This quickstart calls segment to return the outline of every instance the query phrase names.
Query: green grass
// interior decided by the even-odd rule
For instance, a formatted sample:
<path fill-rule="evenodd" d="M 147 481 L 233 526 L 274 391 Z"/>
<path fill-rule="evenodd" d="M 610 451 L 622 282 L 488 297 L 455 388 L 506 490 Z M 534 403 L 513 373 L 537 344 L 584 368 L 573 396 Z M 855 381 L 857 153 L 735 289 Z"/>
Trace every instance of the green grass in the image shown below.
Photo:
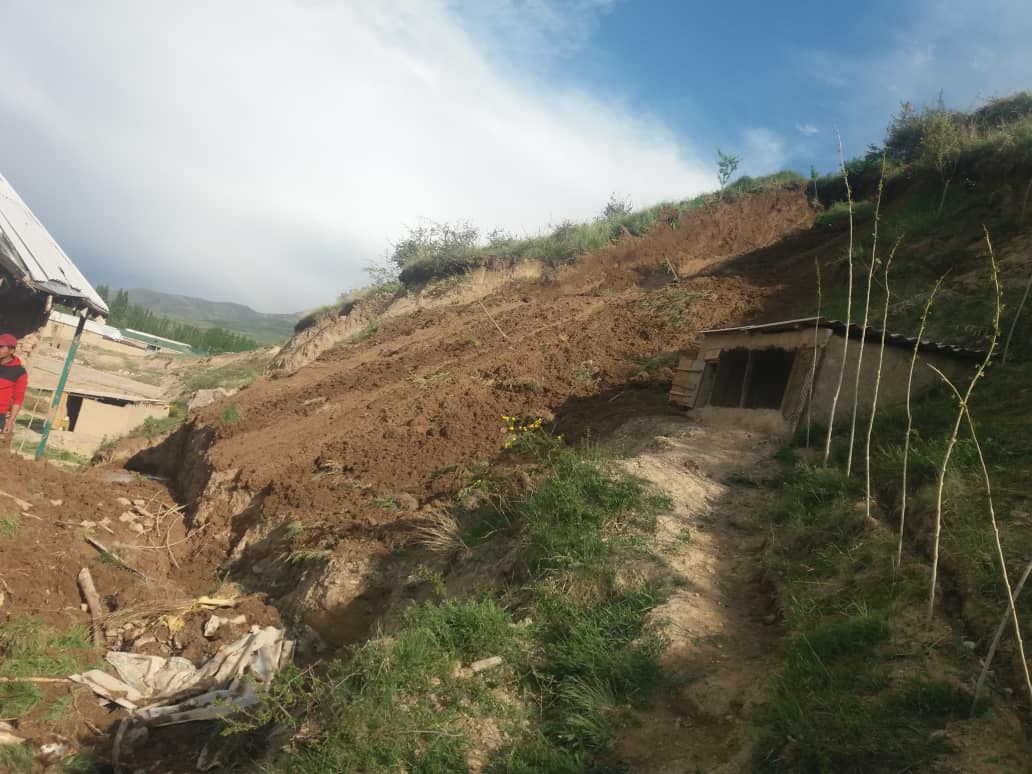
<path fill-rule="evenodd" d="M 82 470 L 89 466 L 89 459 L 73 452 L 58 448 L 52 445 L 48 444 L 43 453 L 43 458 L 63 464 L 75 470 Z"/>
<path fill-rule="evenodd" d="M 892 644 L 904 610 L 921 608 L 925 593 L 925 572 L 910 556 L 898 571 L 893 572 L 894 539 L 889 530 L 871 528 L 857 504 L 862 497 L 855 479 L 848 482 L 837 468 L 822 469 L 798 463 L 784 471 L 772 516 L 773 532 L 765 562 L 776 581 L 788 638 L 781 666 L 772 681 L 768 703 L 752 718 L 757 736 L 753 767 L 762 772 L 855 772 L 925 770 L 948 748 L 933 732 L 951 721 L 966 719 L 972 697 L 955 685 L 935 682 L 923 658 L 901 659 L 901 646 Z"/>
<path fill-rule="evenodd" d="M 9 538 L 14 537 L 17 532 L 20 523 L 18 514 L 13 513 L 0 514 L 0 538 Z"/>
<path fill-rule="evenodd" d="M 234 401 L 229 404 L 223 411 L 221 415 L 221 419 L 224 424 L 235 424 L 240 421 L 241 415 L 238 404 Z"/>
<path fill-rule="evenodd" d="M 662 599 L 662 592 L 641 581 L 618 580 L 619 570 L 653 529 L 656 513 L 670 503 L 651 494 L 642 482 L 618 473 L 596 451 L 567 449 L 554 442 L 534 444 L 514 453 L 536 459 L 542 479 L 527 497 L 494 510 L 499 519 L 478 543 L 524 537 L 519 575 L 504 595 L 454 598 L 445 596 L 407 608 L 394 632 L 358 647 L 351 658 L 333 662 L 326 677 L 299 687 L 279 703 L 293 719 L 305 715 L 323 731 L 322 741 L 293 750 L 277 763 L 280 770 L 296 772 L 349 771 L 465 771 L 468 751 L 479 746 L 477 730 L 489 726 L 497 729 L 503 744 L 488 755 L 487 771 L 589 771 L 608 750 L 628 708 L 645 702 L 664 679 L 657 659 L 666 642 L 647 616 Z M 456 669 L 489 656 L 502 656 L 503 666 L 475 675 Z M 446 594 L 443 578 L 432 584 L 438 595 Z M 255 716 L 265 721 L 275 712 Z"/>
<path fill-rule="evenodd" d="M 190 368 L 190 375 L 186 383 L 186 391 L 191 394 L 201 389 L 211 389 L 219 387 L 227 389 L 240 389 L 248 385 L 260 376 L 271 358 L 268 354 L 260 353 L 256 353 L 242 356 L 229 363 L 212 368 L 196 364 Z"/>
<path fill-rule="evenodd" d="M 662 368 L 675 368 L 681 355 L 677 352 L 666 352 L 645 360 L 641 364 L 641 368 L 649 373 L 654 373 Z"/>
<path fill-rule="evenodd" d="M 19 618 L 0 626 L 0 677 L 59 676 L 75 673 L 91 662 L 91 654 L 85 630 L 79 626 L 64 632 L 57 632 L 35 618 Z M 43 700 L 43 692 L 37 683 L 0 683 L 0 719 L 20 718 L 32 711 Z"/>

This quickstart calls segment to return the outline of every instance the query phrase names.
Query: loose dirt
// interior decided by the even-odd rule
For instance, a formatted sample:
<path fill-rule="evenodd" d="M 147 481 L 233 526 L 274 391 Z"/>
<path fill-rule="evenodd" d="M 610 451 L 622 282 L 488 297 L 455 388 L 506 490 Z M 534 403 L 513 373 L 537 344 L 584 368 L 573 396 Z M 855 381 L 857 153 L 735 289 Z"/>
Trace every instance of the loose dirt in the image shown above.
<path fill-rule="evenodd" d="M 190 525 L 208 524 L 207 540 L 188 558 L 195 578 L 209 578 L 221 567 L 247 587 L 268 591 L 287 620 L 311 627 L 331 649 L 365 637 L 385 599 L 397 593 L 396 551 L 413 541 L 414 529 L 436 504 L 469 483 L 471 470 L 496 458 L 504 441 L 502 415 L 563 420 L 565 409 L 606 394 L 618 405 L 639 389 L 668 386 L 679 351 L 691 349 L 699 330 L 744 321 L 761 312 L 770 291 L 745 274 L 702 275 L 808 228 L 813 216 L 802 190 L 781 190 L 682 215 L 673 226 L 662 218 L 645 237 L 626 237 L 540 279 L 517 279 L 474 302 L 464 296 L 445 306 L 428 308 L 408 303 L 407 311 L 370 327 L 362 316 L 363 331 L 290 375 L 257 382 L 233 397 L 205 409 L 166 444 L 136 455 L 129 467 L 170 477 L 177 500 L 188 505 Z M 676 267 L 676 278 L 662 266 L 665 260 Z M 497 284 L 484 280 L 479 286 L 492 291 Z"/>

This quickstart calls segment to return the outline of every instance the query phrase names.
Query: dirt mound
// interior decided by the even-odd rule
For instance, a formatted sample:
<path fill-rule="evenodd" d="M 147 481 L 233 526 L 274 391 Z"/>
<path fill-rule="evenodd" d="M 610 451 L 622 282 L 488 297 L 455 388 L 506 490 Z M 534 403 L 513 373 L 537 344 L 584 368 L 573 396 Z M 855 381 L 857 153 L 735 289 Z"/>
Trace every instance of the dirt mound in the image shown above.
<path fill-rule="evenodd" d="M 493 460 L 504 443 L 502 415 L 552 420 L 573 403 L 606 395 L 601 414 L 641 388 L 666 389 L 675 352 L 692 347 L 698 330 L 742 321 L 761 310 L 767 291 L 747 276 L 702 276 L 702 272 L 797 232 L 813 220 L 803 191 L 779 190 L 683 215 L 675 224 L 660 220 L 646 236 L 626 238 L 541 281 L 488 278 L 471 289 L 459 285 L 439 295 L 440 303 L 396 302 L 375 328 L 347 344 L 323 352 L 316 361 L 292 374 L 284 356 L 282 378 L 254 383 L 226 402 L 204 409 L 162 447 L 143 452 L 130 466 L 171 477 L 179 500 L 190 505 L 191 526 L 207 525 L 207 541 L 193 556 L 195 575 L 207 578 L 220 563 L 247 586 L 269 592 L 287 619 L 312 625 L 332 646 L 364 637 L 386 599 L 401 593 L 412 562 L 395 559 L 397 549 L 412 542 L 415 527 L 429 519 L 437 502 L 469 483 L 473 466 Z M 353 323 L 343 318 L 302 334 L 295 365 Z M 676 277 L 661 265 L 666 259 L 674 266 Z"/>

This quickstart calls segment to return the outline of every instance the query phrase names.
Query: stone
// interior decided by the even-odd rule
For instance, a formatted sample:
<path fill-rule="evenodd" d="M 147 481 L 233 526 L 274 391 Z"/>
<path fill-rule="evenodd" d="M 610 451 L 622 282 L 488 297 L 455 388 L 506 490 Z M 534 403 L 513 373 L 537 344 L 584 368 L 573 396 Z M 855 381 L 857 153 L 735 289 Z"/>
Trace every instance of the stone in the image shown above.
<path fill-rule="evenodd" d="M 142 524 L 138 523 L 132 523 L 129 528 L 134 532 L 138 534 L 143 534 L 146 530 Z"/>
<path fill-rule="evenodd" d="M 204 625 L 203 634 L 206 638 L 213 638 L 222 624 L 226 622 L 226 619 L 213 614 Z"/>
<path fill-rule="evenodd" d="M 125 507 L 129 507 L 132 505 L 132 501 L 127 498 L 123 497 L 116 498 L 116 503 Z"/>
<path fill-rule="evenodd" d="M 476 674 L 494 669 L 502 665 L 503 661 L 502 657 L 498 656 L 493 656 L 473 662 L 470 666 L 470 671 L 474 674 Z"/>
<path fill-rule="evenodd" d="M 136 521 L 137 516 L 133 512 L 128 511 L 121 513 L 118 518 L 120 522 L 124 523 L 128 523 Z"/>
<path fill-rule="evenodd" d="M 966 640 L 962 642 L 962 646 L 966 649 L 970 650 L 974 650 L 976 646 L 975 642 L 970 640 Z"/>
<path fill-rule="evenodd" d="M 217 401 L 234 394 L 236 390 L 229 390 L 222 388 L 215 388 L 213 389 L 202 389 L 197 391 L 188 403 L 187 407 L 190 412 L 211 405 Z"/>

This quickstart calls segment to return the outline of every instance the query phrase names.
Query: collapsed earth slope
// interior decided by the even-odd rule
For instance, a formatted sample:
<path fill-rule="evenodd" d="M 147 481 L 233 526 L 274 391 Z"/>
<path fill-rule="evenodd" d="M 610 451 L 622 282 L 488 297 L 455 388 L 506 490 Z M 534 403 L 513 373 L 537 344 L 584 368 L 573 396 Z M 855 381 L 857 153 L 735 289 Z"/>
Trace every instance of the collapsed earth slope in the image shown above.
<path fill-rule="evenodd" d="M 286 346 L 274 365 L 282 378 L 258 381 L 229 400 L 203 410 L 159 447 L 140 454 L 129 466 L 168 477 L 180 502 L 187 504 L 192 527 L 207 525 L 207 539 L 192 558 L 197 579 L 208 579 L 221 567 L 249 587 L 268 592 L 287 619 L 312 627 L 332 648 L 364 637 L 391 597 L 404 592 L 407 565 L 392 558 L 434 514 L 435 504 L 469 483 L 473 465 L 495 458 L 504 443 L 502 416 L 537 419 L 575 431 L 575 418 L 591 415 L 594 422 L 634 401 L 638 388 L 668 384 L 675 353 L 692 347 L 698 330 L 744 321 L 759 313 L 767 296 L 780 290 L 769 271 L 712 276 L 719 267 L 780 242 L 811 227 L 814 214 L 800 186 L 777 189 L 657 221 L 643 237 L 628 236 L 539 278 L 506 270 L 504 285 L 489 277 L 459 292 L 425 293 L 374 311 L 357 306 L 346 316 L 324 322 Z"/>

